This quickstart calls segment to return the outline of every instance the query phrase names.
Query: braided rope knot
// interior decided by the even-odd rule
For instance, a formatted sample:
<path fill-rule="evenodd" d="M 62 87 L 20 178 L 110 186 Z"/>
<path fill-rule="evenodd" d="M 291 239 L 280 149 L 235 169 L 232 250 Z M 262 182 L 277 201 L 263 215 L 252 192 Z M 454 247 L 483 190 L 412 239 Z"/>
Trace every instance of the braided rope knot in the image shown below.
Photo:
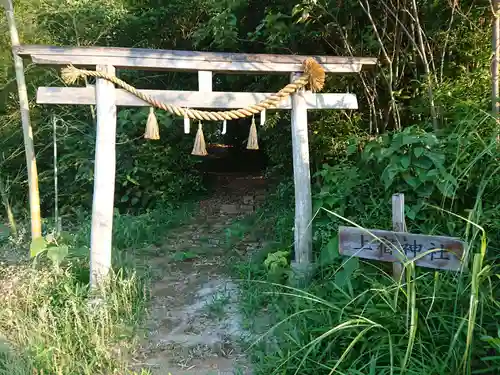
<path fill-rule="evenodd" d="M 314 92 L 320 91 L 324 87 L 325 77 L 325 71 L 315 59 L 311 58 L 307 58 L 303 63 L 303 74 L 276 93 L 269 96 L 260 102 L 249 106 L 245 108 L 227 111 L 203 111 L 191 109 L 187 109 L 174 105 L 162 102 L 149 95 L 142 92 L 115 76 L 107 73 L 76 68 L 72 65 L 63 68 L 61 73 L 63 81 L 67 84 L 73 84 L 83 77 L 92 77 L 105 79 L 113 83 L 154 107 L 164 110 L 175 115 L 197 120 L 216 121 L 230 120 L 244 118 L 257 114 L 267 109 L 276 108 L 279 103 L 286 99 L 292 94 L 307 86 Z"/>

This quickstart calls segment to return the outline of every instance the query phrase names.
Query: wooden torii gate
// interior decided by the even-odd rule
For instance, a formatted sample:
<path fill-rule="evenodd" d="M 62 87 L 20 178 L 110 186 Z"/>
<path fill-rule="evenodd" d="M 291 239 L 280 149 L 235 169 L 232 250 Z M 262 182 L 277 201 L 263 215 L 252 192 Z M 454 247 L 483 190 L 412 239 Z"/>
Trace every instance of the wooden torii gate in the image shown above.
<path fill-rule="evenodd" d="M 307 56 L 260 54 L 219 53 L 129 48 L 91 47 L 63 47 L 28 45 L 17 45 L 13 44 L 13 53 L 18 62 L 23 58 L 29 58 L 36 64 L 61 67 L 71 64 L 78 67 L 88 67 L 115 75 L 117 69 L 134 69 L 164 71 L 198 72 L 199 91 L 141 90 L 161 101 L 186 108 L 237 109 L 256 103 L 268 97 L 270 93 L 212 92 L 213 73 L 237 73 L 241 72 L 278 74 L 289 73 L 292 79 L 302 72 L 302 64 Z M 122 89 L 117 89 L 109 81 L 98 78 L 95 87 L 39 87 L 37 93 L 37 104 L 96 105 L 97 119 L 94 185 L 91 238 L 91 279 L 93 284 L 108 274 L 111 264 L 113 212 L 116 162 L 115 157 L 115 146 L 117 107 L 139 107 L 150 105 Z M 291 109 L 291 120 L 295 197 L 295 225 L 294 229 L 295 251 L 294 269 L 300 272 L 307 270 L 312 262 L 312 207 L 307 118 L 307 109 L 358 109 L 357 96 L 346 93 L 331 93 L 317 94 L 307 91 L 301 91 L 280 103 L 276 109 Z M 376 58 L 319 56 L 314 58 L 322 65 L 326 73 L 359 73 L 364 65 L 376 65 Z"/>

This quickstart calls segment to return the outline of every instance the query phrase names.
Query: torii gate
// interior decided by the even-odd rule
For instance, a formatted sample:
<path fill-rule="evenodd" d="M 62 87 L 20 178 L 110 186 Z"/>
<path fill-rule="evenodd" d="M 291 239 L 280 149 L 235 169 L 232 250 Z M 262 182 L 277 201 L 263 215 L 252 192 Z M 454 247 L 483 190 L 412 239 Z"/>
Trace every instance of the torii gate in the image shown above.
<path fill-rule="evenodd" d="M 17 68 L 23 64 L 21 58 L 30 58 L 34 63 L 42 65 L 88 67 L 114 75 L 117 69 L 130 69 L 198 72 L 199 91 L 140 90 L 163 102 L 187 108 L 239 109 L 255 104 L 271 95 L 266 93 L 212 92 L 212 73 L 289 73 L 292 79 L 303 71 L 302 64 L 307 56 L 287 55 L 196 52 L 189 51 L 99 47 L 62 47 L 21 45 L 13 38 L 13 52 Z M 135 107 L 150 105 L 122 89 L 116 89 L 114 85 L 105 79 L 97 78 L 95 87 L 39 87 L 37 93 L 37 104 L 50 104 L 96 105 L 97 113 L 96 146 L 91 238 L 91 279 L 93 284 L 108 273 L 111 266 L 112 234 L 116 159 L 115 144 L 117 113 L 117 106 Z M 356 94 L 340 93 L 317 94 L 307 91 L 301 91 L 280 103 L 276 109 L 291 109 L 291 121 L 295 198 L 295 225 L 294 229 L 295 253 L 293 268 L 301 273 L 308 270 L 312 260 L 312 207 L 307 116 L 307 109 L 358 109 Z M 319 56 L 315 58 L 327 73 L 359 73 L 364 65 L 376 65 L 376 58 Z M 28 122 L 28 126 L 24 125 L 28 166 L 34 159 L 33 145 L 29 132 L 29 112 L 24 86 L 24 75 L 17 70 L 18 83 L 21 101 L 21 110 Z M 38 189 L 36 179 L 30 179 L 30 201 L 32 220 L 37 220 Z M 11 0 L 2 0 L 6 9 L 12 32 L 16 33 Z M 33 167 L 28 169 L 29 177 L 36 177 L 36 162 Z"/>

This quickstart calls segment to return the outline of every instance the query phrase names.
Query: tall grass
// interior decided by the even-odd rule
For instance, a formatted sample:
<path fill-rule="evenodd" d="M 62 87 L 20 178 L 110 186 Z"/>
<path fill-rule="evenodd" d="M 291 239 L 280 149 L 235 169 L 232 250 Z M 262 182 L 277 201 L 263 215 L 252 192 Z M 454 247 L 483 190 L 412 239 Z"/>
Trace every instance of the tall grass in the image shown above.
<path fill-rule="evenodd" d="M 96 305 L 91 302 L 87 286 L 78 279 L 73 267 L 59 270 L 53 269 L 37 269 L 30 266 L 17 265 L 1 268 L 0 291 L 0 332 L 3 339 L 11 347 L 4 350 L 4 357 L 9 358 L 4 362 L 0 361 L 0 374 L 30 374 L 36 369 L 39 373 L 50 374 L 87 374 L 110 373 L 116 370 L 124 370 L 124 365 L 133 349 L 135 328 L 140 319 L 145 297 L 141 284 L 135 276 L 124 277 L 120 274 L 113 276 L 109 290 L 102 293 L 102 301 Z"/>
<path fill-rule="evenodd" d="M 12 255 L 9 262 L 0 263 L 0 375 L 57 374 L 125 374 L 136 346 L 141 322 L 144 317 L 147 298 L 149 273 L 145 267 L 150 245 L 159 244 L 165 239 L 168 230 L 181 225 L 194 211 L 189 203 L 177 209 L 163 207 L 138 216 L 126 215 L 116 215 L 114 224 L 113 270 L 109 285 L 101 290 L 89 290 L 89 250 L 88 245 L 90 234 L 88 215 L 82 214 L 78 222 L 83 223 L 78 226 L 66 223 L 71 251 L 63 267 L 55 268 L 42 260 L 35 264 L 28 260 L 13 261 Z M 0 261 L 2 253 L 27 252 L 27 241 L 9 242 L 0 247 Z M 46 222 L 44 230 L 49 230 L 51 224 Z"/>
<path fill-rule="evenodd" d="M 260 336 L 249 345 L 249 352 L 256 366 L 256 374 L 339 374 L 360 375 L 409 374 L 413 375 L 436 374 L 500 374 L 500 274 L 497 268 L 498 255 L 494 251 L 498 247 L 499 211 L 495 193 L 498 180 L 491 172 L 496 171 L 498 150 L 487 128 L 476 130 L 473 123 L 464 122 L 445 144 L 447 155 L 455 155 L 451 170 L 459 182 L 452 199 L 434 200 L 440 207 L 429 205 L 425 216 L 430 222 L 415 220 L 412 229 L 428 234 L 446 230 L 453 220 L 455 233 L 466 240 L 469 246 L 464 258 L 466 268 L 459 272 L 435 271 L 417 267 L 410 261 L 405 263 L 406 279 L 399 282 L 392 278 L 390 264 L 342 257 L 338 253 L 337 225 L 342 222 L 373 228 L 387 221 L 386 210 L 378 214 L 373 208 L 388 200 L 375 177 L 370 180 L 371 189 L 343 191 L 341 187 L 329 186 L 345 215 L 335 214 L 335 208 L 314 223 L 316 236 L 327 236 L 326 241 L 317 241 L 316 256 L 317 268 L 311 284 L 303 290 L 287 286 L 283 277 L 280 282 L 264 267 L 261 257 L 239 268 L 242 284 L 242 310 L 249 319 L 265 316 L 253 328 Z M 459 212 L 468 212 L 467 218 L 448 211 L 448 206 Z M 288 218 L 276 217 L 277 222 L 288 222 L 292 215 L 289 211 Z M 342 169 L 337 179 L 342 186 Z M 372 216 L 366 218 L 363 212 L 371 212 Z"/>
<path fill-rule="evenodd" d="M 361 262 L 344 286 L 340 287 L 335 277 L 350 260 L 345 260 L 341 266 L 332 265 L 321 270 L 307 291 L 269 282 L 246 281 L 243 308 L 248 316 L 255 316 L 263 306 L 273 319 L 269 329 L 261 327 L 263 336 L 252 345 L 250 352 L 257 365 L 257 374 L 446 374 L 497 373 L 500 369 L 500 360 L 485 360 L 492 348 L 480 340 L 486 334 L 495 334 L 498 317 L 492 297 L 493 291 L 485 281 L 491 281 L 491 267 L 480 262 L 482 249 L 475 256 L 471 272 L 461 275 L 416 269 L 411 262 L 405 265 L 407 280 L 401 284 L 391 278 L 388 267 L 372 262 Z"/>

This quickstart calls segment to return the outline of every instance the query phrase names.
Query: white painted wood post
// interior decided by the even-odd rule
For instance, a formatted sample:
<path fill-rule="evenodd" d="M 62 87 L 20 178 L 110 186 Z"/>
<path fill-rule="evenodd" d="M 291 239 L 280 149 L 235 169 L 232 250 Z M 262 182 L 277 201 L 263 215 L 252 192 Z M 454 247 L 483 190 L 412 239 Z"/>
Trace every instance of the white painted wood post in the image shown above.
<path fill-rule="evenodd" d="M 293 266 L 298 272 L 308 272 L 312 261 L 312 229 L 311 225 L 312 217 L 312 208 L 311 185 L 309 153 L 307 113 L 307 104 L 302 91 L 292 94 L 291 127 L 294 177 L 295 197 L 295 224 L 294 229 L 295 251 L 295 258 Z M 291 81 L 295 78 L 297 74 L 291 74 Z"/>
<path fill-rule="evenodd" d="M 13 53 L 16 77 L 17 82 L 23 132 L 25 151 L 27 169 L 29 192 L 29 199 L 31 223 L 31 230 L 32 240 L 41 236 L 41 221 L 40 204 L 36 158 L 34 148 L 33 135 L 30 118 L 29 103 L 24 73 L 24 67 L 22 58 L 15 53 Z M 15 21 L 12 0 L 2 0 L 0 4 L 5 7 L 12 47 L 20 46 L 20 41 Z"/>
<path fill-rule="evenodd" d="M 400 232 L 406 232 L 407 230 L 405 220 L 405 214 L 404 210 L 405 206 L 404 195 L 405 194 L 400 193 L 392 195 L 392 217 L 393 231 Z M 403 265 L 399 262 L 395 262 L 393 265 L 393 278 L 399 282 L 404 275 Z"/>
<path fill-rule="evenodd" d="M 199 71 L 198 74 L 198 83 L 199 91 L 202 92 L 212 92 L 213 85 L 212 72 L 210 71 Z"/>
<path fill-rule="evenodd" d="M 95 164 L 94 169 L 94 184 L 91 237 L 91 262 L 90 266 L 91 278 L 91 286 L 95 287 L 106 278 L 111 267 L 112 247 L 112 236 L 114 205 L 115 173 L 116 167 L 116 129 L 117 115 L 115 85 L 103 79 L 97 79 L 96 86 L 96 106 L 97 118 Z M 115 75 L 115 67 L 108 65 L 98 65 L 96 70 Z"/>

